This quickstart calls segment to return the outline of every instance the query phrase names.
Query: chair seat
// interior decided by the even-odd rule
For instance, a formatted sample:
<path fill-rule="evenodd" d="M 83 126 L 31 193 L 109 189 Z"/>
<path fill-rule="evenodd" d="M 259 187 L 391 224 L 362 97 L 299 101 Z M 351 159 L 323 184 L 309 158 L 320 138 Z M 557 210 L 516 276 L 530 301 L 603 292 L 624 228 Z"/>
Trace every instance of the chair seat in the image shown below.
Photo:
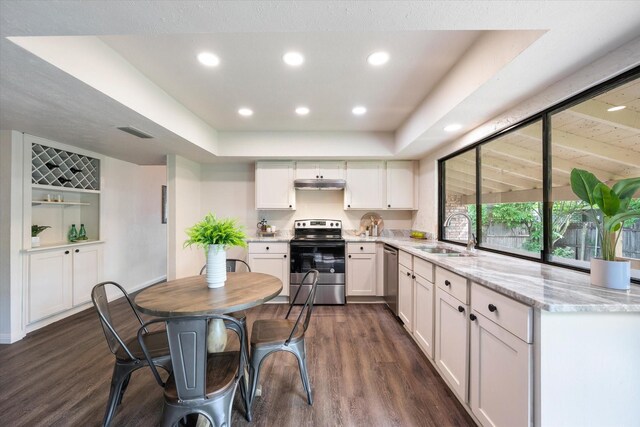
<path fill-rule="evenodd" d="M 169 355 L 170 352 L 167 337 L 166 331 L 162 330 L 163 331 L 156 331 L 150 332 L 144 335 L 144 340 L 151 357 L 154 358 L 165 355 Z M 125 343 L 133 355 L 138 359 L 145 360 L 145 356 L 136 337 Z M 119 360 L 131 360 L 124 348 L 119 346 L 116 351 L 116 358 Z"/>
<path fill-rule="evenodd" d="M 284 319 L 264 319 L 262 320 L 257 320 L 253 323 L 250 343 L 253 347 L 257 347 L 284 343 L 289 337 L 296 322 L 292 320 Z M 304 328 L 299 326 L 291 341 L 295 342 L 303 338 L 304 334 Z"/>
<path fill-rule="evenodd" d="M 233 385 L 236 376 L 238 372 L 239 351 L 233 351 L 231 352 L 217 353 L 209 354 L 207 361 L 207 377 L 206 381 L 207 391 L 207 397 L 211 398 L 223 392 Z M 178 398 L 177 390 L 173 374 L 168 378 L 165 388 L 165 397 L 170 400 L 176 401 Z"/>

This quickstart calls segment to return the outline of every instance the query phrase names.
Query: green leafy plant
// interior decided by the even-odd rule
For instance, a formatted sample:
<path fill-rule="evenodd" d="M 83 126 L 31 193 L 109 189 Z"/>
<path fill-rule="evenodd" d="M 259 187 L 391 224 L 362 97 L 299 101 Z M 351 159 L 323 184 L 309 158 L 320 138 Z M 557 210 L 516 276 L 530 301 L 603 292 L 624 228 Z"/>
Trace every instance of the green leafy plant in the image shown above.
<path fill-rule="evenodd" d="M 587 171 L 574 168 L 571 172 L 570 180 L 572 192 L 591 207 L 589 211 L 592 216 L 597 227 L 602 244 L 602 259 L 609 261 L 615 261 L 615 249 L 622 232 L 623 222 L 630 220 L 640 218 L 640 210 L 634 209 L 631 203 L 633 195 L 640 187 L 640 177 L 624 179 L 609 187 L 598 179 L 595 175 Z M 600 221 L 594 206 L 602 212 L 602 220 Z"/>
<path fill-rule="evenodd" d="M 31 233 L 32 237 L 37 237 L 40 233 L 46 229 L 51 228 L 50 226 L 44 226 L 36 225 L 32 225 L 31 229 Z"/>
<path fill-rule="evenodd" d="M 194 245 L 208 249 L 210 245 L 222 245 L 226 248 L 236 246 L 246 247 L 247 245 L 245 240 L 247 237 L 242 228 L 235 219 L 226 218 L 224 219 L 218 219 L 212 213 L 208 213 L 203 220 L 197 223 L 188 229 L 186 231 L 188 238 L 184 243 L 184 247 Z"/>

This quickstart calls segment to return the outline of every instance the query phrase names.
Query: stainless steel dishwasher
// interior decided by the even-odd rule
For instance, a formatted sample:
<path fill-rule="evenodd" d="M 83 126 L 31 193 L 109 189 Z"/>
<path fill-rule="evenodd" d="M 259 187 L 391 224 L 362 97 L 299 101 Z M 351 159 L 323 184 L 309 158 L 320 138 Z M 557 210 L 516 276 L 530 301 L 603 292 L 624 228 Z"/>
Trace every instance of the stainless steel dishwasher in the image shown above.
<path fill-rule="evenodd" d="M 386 245 L 384 247 L 384 296 L 386 304 L 397 317 L 398 309 L 398 250 L 392 246 Z"/>

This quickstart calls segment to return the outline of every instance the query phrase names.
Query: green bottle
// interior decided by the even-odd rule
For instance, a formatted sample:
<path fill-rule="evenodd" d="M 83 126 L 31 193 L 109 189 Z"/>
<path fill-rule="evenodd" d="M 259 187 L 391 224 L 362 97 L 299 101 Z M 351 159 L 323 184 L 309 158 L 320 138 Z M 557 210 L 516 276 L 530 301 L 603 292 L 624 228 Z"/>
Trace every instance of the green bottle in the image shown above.
<path fill-rule="evenodd" d="M 88 240 L 88 236 L 87 238 L 85 227 L 84 224 L 81 224 L 77 239 L 78 240 Z"/>
<path fill-rule="evenodd" d="M 78 240 L 78 232 L 75 225 L 76 224 L 72 224 L 71 228 L 68 234 L 68 238 L 69 242 L 74 242 Z"/>

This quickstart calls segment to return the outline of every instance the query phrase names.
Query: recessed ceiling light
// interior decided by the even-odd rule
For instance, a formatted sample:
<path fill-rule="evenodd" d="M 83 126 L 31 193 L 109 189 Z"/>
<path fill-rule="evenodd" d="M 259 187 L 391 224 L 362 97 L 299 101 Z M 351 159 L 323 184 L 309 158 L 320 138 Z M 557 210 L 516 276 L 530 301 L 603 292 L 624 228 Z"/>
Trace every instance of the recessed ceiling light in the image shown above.
<path fill-rule="evenodd" d="M 608 112 L 612 112 L 621 110 L 626 108 L 626 106 L 622 105 L 620 106 L 615 106 L 607 109 Z"/>
<path fill-rule="evenodd" d="M 253 115 L 253 111 L 251 109 L 247 108 L 240 108 L 238 111 L 238 112 L 241 116 L 248 117 Z"/>
<path fill-rule="evenodd" d="M 380 52 L 375 52 L 369 55 L 367 59 L 367 62 L 371 65 L 375 66 L 379 66 L 383 65 L 388 62 L 389 58 L 389 54 L 388 53 L 383 51 L 378 51 Z"/>
<path fill-rule="evenodd" d="M 220 59 L 215 54 L 208 52 L 201 52 L 197 57 L 200 62 L 204 65 L 206 66 L 213 67 L 218 66 L 220 62 Z"/>
<path fill-rule="evenodd" d="M 287 65 L 294 66 L 300 66 L 304 61 L 304 57 L 301 53 L 292 51 L 293 52 L 288 52 L 283 55 L 283 60 Z"/>
<path fill-rule="evenodd" d="M 461 129 L 463 125 L 459 124 L 450 124 L 444 128 L 444 131 L 449 132 L 454 132 Z"/>
<path fill-rule="evenodd" d="M 355 115 L 364 115 L 367 111 L 367 109 L 363 106 L 357 106 L 352 109 L 352 113 Z"/>
<path fill-rule="evenodd" d="M 309 114 L 310 111 L 309 108 L 302 106 L 295 108 L 296 115 L 297 114 L 303 116 Z"/>

